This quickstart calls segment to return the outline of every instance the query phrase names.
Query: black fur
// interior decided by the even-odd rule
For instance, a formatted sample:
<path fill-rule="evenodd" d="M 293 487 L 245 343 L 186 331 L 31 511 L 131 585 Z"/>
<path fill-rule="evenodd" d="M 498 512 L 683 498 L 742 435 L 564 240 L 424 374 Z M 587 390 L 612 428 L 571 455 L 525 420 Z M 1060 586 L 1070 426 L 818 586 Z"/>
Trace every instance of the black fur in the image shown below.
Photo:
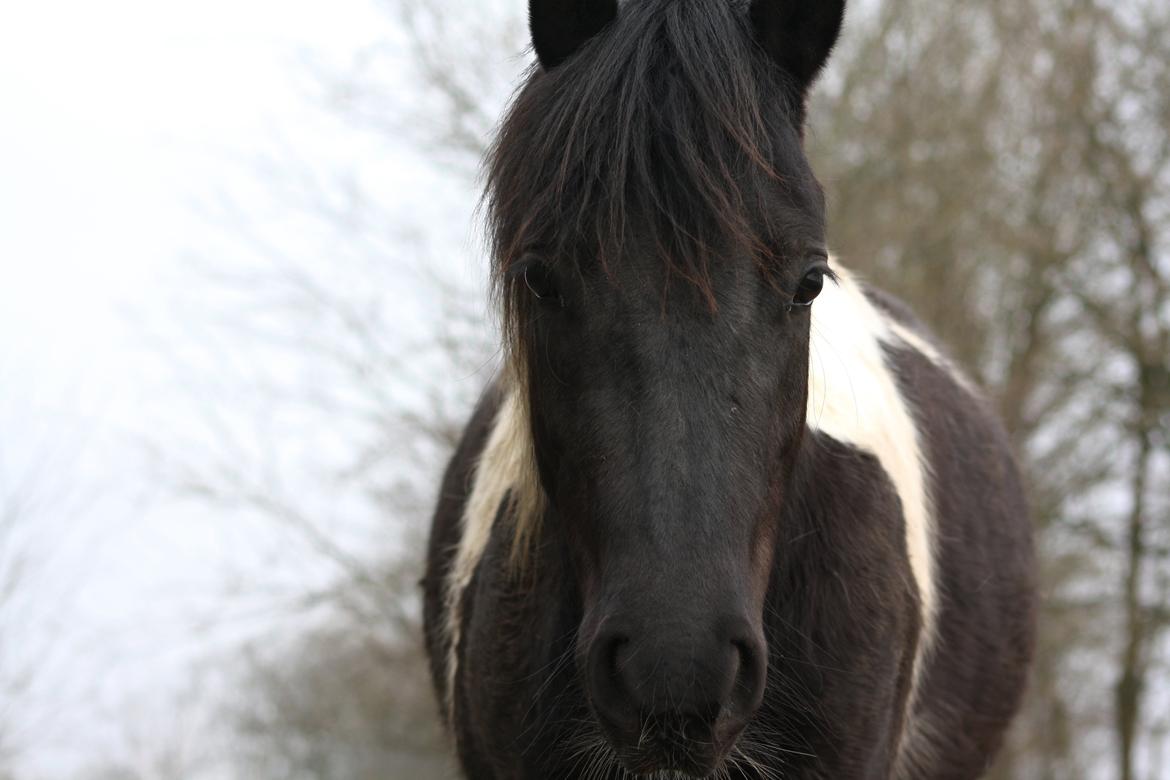
<path fill-rule="evenodd" d="M 530 30 L 535 51 L 540 62 L 545 69 L 553 69 L 569 57 L 589 39 L 596 35 L 617 15 L 617 0 L 530 0 L 529 7 Z"/>
<path fill-rule="evenodd" d="M 826 62 L 837 39 L 844 19 L 845 0 L 752 0 L 750 15 L 757 38 L 766 51 L 773 57 L 784 72 L 791 75 L 802 100 Z"/>
<path fill-rule="evenodd" d="M 448 691 L 445 591 L 477 462 L 506 387 L 487 391 L 447 472 L 432 532 L 425 586 L 427 644 L 440 700 L 453 699 L 452 727 L 464 769 L 471 779 L 615 777 L 669 770 L 696 777 L 723 770 L 731 778 L 975 778 L 994 754 L 1022 692 L 1034 630 L 1031 542 L 1020 480 L 1005 436 L 993 416 L 943 369 L 911 350 L 891 349 L 886 357 L 914 411 L 931 470 L 938 529 L 936 643 L 922 664 L 913 711 L 908 710 L 922 630 L 920 596 L 908 558 L 903 506 L 877 459 L 807 428 L 809 311 L 791 305 L 803 279 L 824 262 L 824 199 L 801 149 L 804 94 L 835 42 L 844 6 L 795 0 L 630 0 L 599 35 L 591 25 L 549 28 L 532 17 L 535 46 L 547 69 L 534 71 L 506 118 L 489 162 L 488 201 L 495 275 L 511 356 L 526 398 L 538 470 L 547 505 L 522 568 L 515 566 L 516 519 L 505 500 L 462 606 L 455 691 Z M 914 328 L 902 305 L 873 293 L 877 304 Z"/>

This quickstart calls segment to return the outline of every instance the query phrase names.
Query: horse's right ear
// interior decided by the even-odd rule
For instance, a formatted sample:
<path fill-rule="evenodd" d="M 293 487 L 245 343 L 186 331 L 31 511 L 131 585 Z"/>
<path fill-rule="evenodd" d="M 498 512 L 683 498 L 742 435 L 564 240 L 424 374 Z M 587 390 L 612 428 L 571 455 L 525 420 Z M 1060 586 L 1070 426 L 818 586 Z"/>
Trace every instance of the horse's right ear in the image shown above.
<path fill-rule="evenodd" d="M 551 70 L 568 58 L 582 45 L 599 32 L 617 16 L 617 0 L 529 0 L 529 17 L 532 40 L 537 57 L 545 70 Z"/>
<path fill-rule="evenodd" d="M 845 0 L 751 0 L 750 16 L 757 41 L 785 71 L 795 78 L 802 95 L 807 92 L 826 62 L 840 32 L 845 12 Z"/>

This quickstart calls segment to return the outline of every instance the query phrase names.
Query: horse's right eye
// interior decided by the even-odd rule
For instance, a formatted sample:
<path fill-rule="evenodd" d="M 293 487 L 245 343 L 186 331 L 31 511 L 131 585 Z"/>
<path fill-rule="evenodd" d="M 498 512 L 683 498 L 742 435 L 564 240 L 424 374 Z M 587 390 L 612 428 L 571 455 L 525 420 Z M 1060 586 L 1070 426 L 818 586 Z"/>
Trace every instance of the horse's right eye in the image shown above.
<path fill-rule="evenodd" d="M 560 307 L 564 305 L 563 297 L 557 287 L 552 271 L 544 263 L 538 262 L 527 263 L 520 274 L 524 284 L 532 295 L 543 303 Z"/>

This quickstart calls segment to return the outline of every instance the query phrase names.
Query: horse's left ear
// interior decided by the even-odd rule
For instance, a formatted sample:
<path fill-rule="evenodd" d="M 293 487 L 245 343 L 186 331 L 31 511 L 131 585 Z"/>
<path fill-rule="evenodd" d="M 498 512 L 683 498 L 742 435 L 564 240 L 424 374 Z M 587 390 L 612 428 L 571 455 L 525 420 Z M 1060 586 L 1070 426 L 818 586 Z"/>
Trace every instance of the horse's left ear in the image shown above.
<path fill-rule="evenodd" d="M 569 57 L 583 44 L 598 33 L 616 17 L 618 8 L 617 0 L 529 0 L 530 29 L 534 48 L 541 65 L 547 70 L 553 69 Z"/>
<path fill-rule="evenodd" d="M 795 79 L 803 97 L 807 93 L 826 62 L 837 40 L 844 18 L 845 0 L 753 0 L 750 9 L 750 16 L 757 40 L 779 65 Z"/>

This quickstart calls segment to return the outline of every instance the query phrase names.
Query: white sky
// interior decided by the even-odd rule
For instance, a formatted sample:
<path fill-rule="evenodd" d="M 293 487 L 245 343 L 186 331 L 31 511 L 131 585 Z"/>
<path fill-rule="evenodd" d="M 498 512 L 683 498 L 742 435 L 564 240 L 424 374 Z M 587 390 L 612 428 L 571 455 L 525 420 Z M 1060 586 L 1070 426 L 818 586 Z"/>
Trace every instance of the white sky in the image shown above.
<path fill-rule="evenodd" d="M 191 661 L 189 609 L 196 615 L 219 586 L 220 564 L 238 557 L 239 531 L 159 505 L 138 478 L 141 408 L 150 403 L 157 362 L 140 327 L 151 327 L 191 255 L 222 250 L 197 207 L 225 195 L 241 205 L 251 203 L 249 164 L 293 147 L 301 158 L 332 169 L 363 168 L 375 146 L 332 121 L 302 88 L 306 60 L 343 67 L 360 51 L 386 33 L 387 15 L 372 2 L 349 0 L 327 3 L 211 0 L 194 4 L 151 0 L 38 0 L 0 3 L 0 486 L 35 472 L 49 493 L 62 495 L 38 517 L 37 545 L 53 555 L 38 595 L 52 605 L 13 627 L 0 621 L 0 649 L 53 647 L 30 714 L 26 765 L 37 777 L 64 777 L 126 736 L 120 721 L 156 717 L 183 666 Z M 409 191 L 428 175 L 407 157 L 387 159 L 381 149 L 386 198 L 400 197 L 403 209 L 427 208 Z M 150 724 L 132 725 L 148 741 Z M 52 466 L 37 472 L 37 458 Z"/>
<path fill-rule="evenodd" d="M 122 0 L 99 3 L 40 0 L 34 3 L 6 3 L 0 11 L 0 225 L 0 257 L 5 271 L 0 310 L 6 334 L 20 328 L 39 350 L 68 341 L 76 346 L 81 322 L 88 339 L 105 337 L 90 325 L 105 326 L 111 301 L 134 297 L 190 237 L 189 202 L 218 187 L 232 152 L 244 157 L 260 150 L 276 127 L 305 117 L 289 71 L 300 51 L 345 57 L 367 42 L 386 21 L 359 0 L 339 3 L 214 2 L 191 4 Z"/>

